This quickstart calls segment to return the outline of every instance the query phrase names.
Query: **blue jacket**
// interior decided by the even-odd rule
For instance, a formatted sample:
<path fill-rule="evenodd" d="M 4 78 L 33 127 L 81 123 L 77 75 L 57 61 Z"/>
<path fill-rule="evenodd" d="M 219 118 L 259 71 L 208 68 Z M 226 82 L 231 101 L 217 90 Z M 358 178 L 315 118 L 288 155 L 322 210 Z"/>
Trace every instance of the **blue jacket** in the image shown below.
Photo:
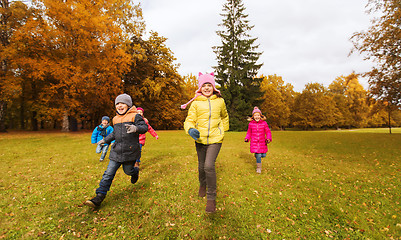
<path fill-rule="evenodd" d="M 105 129 L 106 131 L 105 136 L 102 136 L 101 134 L 103 129 L 104 129 L 102 125 L 100 123 L 100 125 L 96 127 L 93 131 L 91 138 L 91 142 L 92 144 L 96 144 L 98 142 L 103 139 L 111 133 L 113 132 L 113 127 L 109 126 Z"/>

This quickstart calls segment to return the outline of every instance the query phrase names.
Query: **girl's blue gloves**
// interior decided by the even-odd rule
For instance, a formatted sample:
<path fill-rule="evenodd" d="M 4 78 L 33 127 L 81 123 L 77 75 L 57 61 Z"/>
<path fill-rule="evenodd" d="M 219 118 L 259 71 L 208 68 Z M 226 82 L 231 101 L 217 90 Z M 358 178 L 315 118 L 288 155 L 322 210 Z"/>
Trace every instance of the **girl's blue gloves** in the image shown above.
<path fill-rule="evenodd" d="M 200 133 L 197 129 L 193 128 L 190 128 L 188 131 L 188 133 L 195 141 L 200 137 Z"/>

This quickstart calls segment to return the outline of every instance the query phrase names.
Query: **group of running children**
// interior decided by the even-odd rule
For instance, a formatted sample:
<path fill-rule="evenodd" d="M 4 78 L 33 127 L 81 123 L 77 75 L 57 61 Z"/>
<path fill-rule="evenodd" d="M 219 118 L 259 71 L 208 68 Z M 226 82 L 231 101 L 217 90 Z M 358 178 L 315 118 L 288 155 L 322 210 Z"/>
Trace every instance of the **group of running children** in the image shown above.
<path fill-rule="evenodd" d="M 121 94 L 116 97 L 115 101 L 116 115 L 112 120 L 113 127 L 110 126 L 110 118 L 106 116 L 102 117 L 101 124 L 94 129 L 91 140 L 92 144 L 97 144 L 96 153 L 101 153 L 100 161 L 104 160 L 110 145 L 109 163 L 96 190 L 96 196 L 90 200 L 85 201 L 84 204 L 94 208 L 100 206 L 110 188 L 118 168 L 122 165 L 124 173 L 131 176 L 131 183 L 137 183 L 139 176 L 139 169 L 142 147 L 145 145 L 146 131 L 158 140 L 158 135 L 144 116 L 144 109 L 135 107 L 130 96 L 126 94 Z M 215 162 L 221 148 L 224 137 L 224 132 L 229 130 L 229 118 L 224 100 L 216 87 L 213 73 L 199 74 L 198 81 L 198 88 L 195 92 L 195 96 L 187 103 L 180 106 L 184 110 L 191 103 L 184 125 L 185 132 L 194 139 L 198 158 L 198 169 L 199 185 L 198 196 L 207 198 L 205 212 L 210 213 L 216 212 L 216 179 Z M 248 118 L 249 123 L 247 132 L 244 142 L 250 142 L 250 150 L 255 156 L 257 165 L 256 172 L 260 174 L 262 169 L 261 158 L 265 157 L 268 150 L 267 146 L 272 140 L 271 132 L 259 107 L 253 107 L 252 117 Z"/>

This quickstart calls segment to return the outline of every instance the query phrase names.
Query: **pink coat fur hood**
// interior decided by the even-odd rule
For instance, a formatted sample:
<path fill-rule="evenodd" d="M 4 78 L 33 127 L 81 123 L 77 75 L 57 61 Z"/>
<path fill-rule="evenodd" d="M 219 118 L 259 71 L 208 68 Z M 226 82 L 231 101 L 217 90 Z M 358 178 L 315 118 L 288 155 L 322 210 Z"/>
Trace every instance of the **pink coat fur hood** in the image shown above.
<path fill-rule="evenodd" d="M 253 153 L 266 153 L 268 150 L 266 140 L 267 139 L 271 141 L 272 137 L 271 132 L 267 123 L 263 120 L 257 121 L 253 120 L 249 123 L 248 127 L 247 136 L 246 134 L 245 140 L 250 140 L 250 152 Z"/>

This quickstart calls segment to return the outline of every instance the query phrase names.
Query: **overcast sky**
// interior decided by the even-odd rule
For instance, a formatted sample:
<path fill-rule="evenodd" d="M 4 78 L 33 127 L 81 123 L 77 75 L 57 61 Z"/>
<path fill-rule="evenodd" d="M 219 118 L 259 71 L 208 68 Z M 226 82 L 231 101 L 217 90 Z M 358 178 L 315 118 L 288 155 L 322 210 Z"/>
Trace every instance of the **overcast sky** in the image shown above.
<path fill-rule="evenodd" d="M 348 56 L 352 46 L 350 38 L 354 32 L 365 30 L 371 25 L 371 15 L 366 14 L 366 5 L 368 0 L 258 0 L 243 0 L 250 24 L 255 27 L 249 32 L 252 37 L 258 38 L 256 43 L 260 45 L 258 51 L 263 53 L 258 62 L 264 64 L 258 73 L 265 75 L 278 74 L 287 83 L 291 83 L 298 92 L 302 91 L 306 83 L 317 82 L 327 87 L 337 77 L 342 75 L 346 76 L 353 72 L 359 73 L 369 71 L 372 65 L 357 53 Z M 159 35 L 167 38 L 166 44 L 172 51 L 177 59 L 176 63 L 180 64 L 178 71 L 183 76 L 191 73 L 197 76 L 199 72 L 212 72 L 217 63 L 212 47 L 221 45 L 220 40 L 215 31 L 223 29 L 217 25 L 222 23 L 221 13 L 226 0 L 150 0 L 141 1 L 147 31 L 157 31 Z M 361 78 L 360 82 L 367 90 L 368 86 L 366 79 Z"/>

